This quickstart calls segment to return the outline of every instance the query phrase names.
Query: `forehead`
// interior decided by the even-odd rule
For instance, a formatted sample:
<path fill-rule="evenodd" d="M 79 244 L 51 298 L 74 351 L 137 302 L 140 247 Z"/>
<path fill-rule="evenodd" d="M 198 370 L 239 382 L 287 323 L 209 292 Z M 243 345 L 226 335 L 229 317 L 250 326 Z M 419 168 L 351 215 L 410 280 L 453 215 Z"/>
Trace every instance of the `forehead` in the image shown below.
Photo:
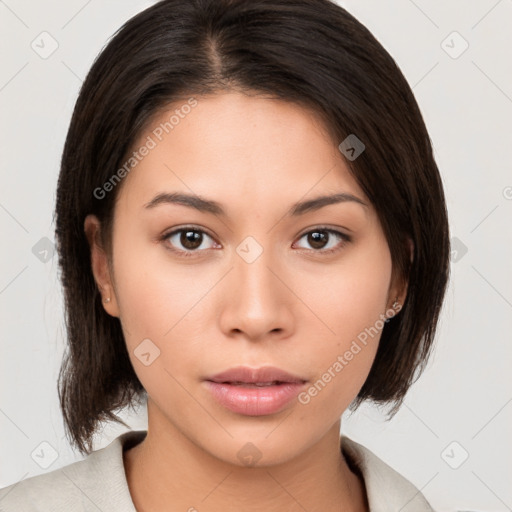
<path fill-rule="evenodd" d="M 294 103 L 237 93 L 223 93 L 204 97 L 195 97 L 195 105 L 186 99 L 168 106 L 155 115 L 140 135 L 132 149 L 137 155 L 132 157 L 134 165 L 124 180 L 119 200 L 129 200 L 130 204 L 143 204 L 159 193 L 178 190 L 235 204 L 249 201 L 255 205 L 271 205 L 295 202 L 299 199 L 326 193 L 347 192 L 369 202 L 353 177 L 342 155 L 319 116 L 313 111 Z"/>

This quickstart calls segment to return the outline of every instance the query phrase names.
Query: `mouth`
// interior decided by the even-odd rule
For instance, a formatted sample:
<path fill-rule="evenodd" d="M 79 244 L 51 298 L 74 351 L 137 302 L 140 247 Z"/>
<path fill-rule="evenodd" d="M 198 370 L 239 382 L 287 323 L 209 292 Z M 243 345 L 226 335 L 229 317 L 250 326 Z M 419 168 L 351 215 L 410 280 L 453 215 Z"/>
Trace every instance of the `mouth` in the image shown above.
<path fill-rule="evenodd" d="M 234 386 L 253 387 L 265 387 L 285 384 L 288 382 L 279 381 L 265 382 L 258 382 L 254 383 L 250 382 L 230 381 L 223 381 L 225 382 L 220 382 L 218 383 L 225 384 L 229 384 Z"/>
<path fill-rule="evenodd" d="M 248 416 L 261 416 L 274 414 L 281 411 L 289 405 L 305 385 L 307 380 L 274 367 L 251 368 L 247 367 L 236 367 L 205 379 L 204 383 L 214 399 L 223 407 L 233 412 Z"/>
<path fill-rule="evenodd" d="M 227 383 L 235 385 L 259 385 L 264 386 L 287 383 L 303 383 L 307 380 L 275 367 L 267 366 L 256 368 L 252 368 L 243 366 L 239 366 L 227 370 L 205 379 L 217 383 Z"/>

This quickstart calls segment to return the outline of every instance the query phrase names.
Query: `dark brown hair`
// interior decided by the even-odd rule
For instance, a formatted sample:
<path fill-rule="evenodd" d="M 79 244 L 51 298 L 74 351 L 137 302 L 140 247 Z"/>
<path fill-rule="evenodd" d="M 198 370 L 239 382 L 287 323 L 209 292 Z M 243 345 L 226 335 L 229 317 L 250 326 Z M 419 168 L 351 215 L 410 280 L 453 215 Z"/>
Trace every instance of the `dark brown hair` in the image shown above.
<path fill-rule="evenodd" d="M 338 144 L 352 133 L 365 144 L 365 151 L 355 160 L 347 162 L 355 179 L 375 207 L 390 248 L 394 274 L 408 281 L 408 294 L 400 314 L 385 324 L 372 370 L 352 405 L 355 409 L 364 399 L 392 406 L 390 415 L 398 409 L 407 391 L 426 364 L 432 345 L 449 276 L 449 229 L 442 183 L 423 119 L 410 87 L 392 58 L 368 30 L 343 8 L 327 0 L 163 0 L 130 19 L 113 37 L 95 61 L 79 93 L 63 151 L 56 201 L 56 239 L 64 292 L 68 346 L 59 376 L 59 396 L 68 435 L 83 454 L 92 451 L 92 436 L 104 420 L 122 421 L 114 412 L 146 396 L 130 362 L 119 320 L 105 313 L 91 269 L 90 250 L 84 231 L 85 215 L 93 213 L 102 221 L 102 238 L 109 255 L 114 205 L 121 183 L 101 199 L 93 193 L 114 175 L 145 126 L 163 107 L 181 98 L 217 93 L 224 90 L 252 91 L 315 109 Z M 406 241 L 408 237 L 414 242 L 414 258 L 412 264 Z"/>

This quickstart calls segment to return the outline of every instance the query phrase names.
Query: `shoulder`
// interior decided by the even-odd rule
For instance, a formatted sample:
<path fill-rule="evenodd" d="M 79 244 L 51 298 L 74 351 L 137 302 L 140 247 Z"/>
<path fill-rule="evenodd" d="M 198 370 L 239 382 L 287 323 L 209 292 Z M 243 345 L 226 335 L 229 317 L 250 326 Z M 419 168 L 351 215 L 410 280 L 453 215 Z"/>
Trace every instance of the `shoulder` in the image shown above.
<path fill-rule="evenodd" d="M 131 431 L 121 435 L 104 448 L 94 451 L 83 460 L 71 464 L 49 472 L 22 480 L 0 490 L 0 511 L 5 512 L 85 512 L 102 510 L 136 512 L 130 497 L 126 480 L 123 462 L 123 445 L 135 444 L 145 436 L 146 431 Z"/>
<path fill-rule="evenodd" d="M 341 436 L 342 451 L 350 463 L 356 466 L 364 480 L 370 508 L 370 512 L 388 512 L 392 511 L 411 512 L 433 512 L 432 508 L 421 492 L 408 480 L 393 469 L 366 447 L 345 436 Z"/>

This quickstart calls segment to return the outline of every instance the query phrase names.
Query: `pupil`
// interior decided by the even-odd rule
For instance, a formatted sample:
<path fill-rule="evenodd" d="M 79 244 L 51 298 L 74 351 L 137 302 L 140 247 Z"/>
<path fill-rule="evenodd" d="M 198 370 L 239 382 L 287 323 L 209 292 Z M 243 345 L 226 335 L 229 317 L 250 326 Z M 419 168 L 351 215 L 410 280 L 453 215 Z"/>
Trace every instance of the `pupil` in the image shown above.
<path fill-rule="evenodd" d="M 321 232 L 319 231 L 317 232 L 313 232 L 308 235 L 310 245 L 315 248 L 323 248 L 327 242 L 327 233 L 324 231 Z"/>
<path fill-rule="evenodd" d="M 180 238 L 180 241 L 185 248 L 190 249 L 194 249 L 198 248 L 201 244 L 202 240 L 202 234 L 196 231 L 183 231 Z"/>

